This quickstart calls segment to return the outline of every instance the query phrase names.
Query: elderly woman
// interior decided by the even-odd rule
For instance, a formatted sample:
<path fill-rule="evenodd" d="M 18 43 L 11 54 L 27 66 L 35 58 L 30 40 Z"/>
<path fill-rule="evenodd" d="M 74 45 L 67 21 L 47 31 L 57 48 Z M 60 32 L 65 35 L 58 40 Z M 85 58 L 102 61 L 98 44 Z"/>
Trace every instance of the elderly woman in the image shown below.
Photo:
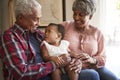
<path fill-rule="evenodd" d="M 91 19 L 93 15 L 96 10 L 96 7 L 95 0 L 75 0 L 72 7 L 73 13 L 73 21 L 67 21 L 63 23 L 61 23 L 65 26 L 66 34 L 64 38 L 70 42 L 70 48 L 72 51 L 76 56 L 76 58 L 80 59 L 82 62 L 83 67 L 82 68 L 80 75 L 80 80 L 86 80 L 93 79 L 89 77 L 92 75 L 94 75 L 96 79 L 94 80 L 117 80 L 116 76 L 111 72 L 105 68 L 106 59 L 104 47 L 104 39 L 103 35 L 100 30 L 93 26 L 89 24 L 89 22 Z"/>

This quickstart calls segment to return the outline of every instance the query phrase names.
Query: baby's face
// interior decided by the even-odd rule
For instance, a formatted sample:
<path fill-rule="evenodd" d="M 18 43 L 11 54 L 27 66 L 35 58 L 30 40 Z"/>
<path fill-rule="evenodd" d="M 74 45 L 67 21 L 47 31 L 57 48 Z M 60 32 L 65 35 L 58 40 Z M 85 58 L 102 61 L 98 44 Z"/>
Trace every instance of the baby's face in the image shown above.
<path fill-rule="evenodd" d="M 55 44 L 57 42 L 59 37 L 58 34 L 57 28 L 53 26 L 48 26 L 47 28 L 46 26 L 45 35 L 45 39 L 48 43 L 52 44 Z"/>

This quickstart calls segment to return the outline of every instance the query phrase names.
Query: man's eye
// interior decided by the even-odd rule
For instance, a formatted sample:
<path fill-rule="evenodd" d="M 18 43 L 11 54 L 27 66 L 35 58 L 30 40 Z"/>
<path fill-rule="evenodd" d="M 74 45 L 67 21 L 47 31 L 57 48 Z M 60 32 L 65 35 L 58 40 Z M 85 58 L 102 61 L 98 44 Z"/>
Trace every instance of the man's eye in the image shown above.
<path fill-rule="evenodd" d="M 35 21 L 37 21 L 37 18 L 32 19 Z"/>
<path fill-rule="evenodd" d="M 49 29 L 49 34 L 51 32 Z"/>

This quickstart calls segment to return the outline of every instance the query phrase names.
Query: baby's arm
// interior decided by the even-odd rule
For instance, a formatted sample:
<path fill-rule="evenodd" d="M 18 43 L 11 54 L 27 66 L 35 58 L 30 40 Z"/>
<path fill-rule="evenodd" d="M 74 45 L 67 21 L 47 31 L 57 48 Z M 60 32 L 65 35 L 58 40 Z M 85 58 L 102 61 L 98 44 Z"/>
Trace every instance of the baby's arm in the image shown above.
<path fill-rule="evenodd" d="M 45 45 L 44 43 L 41 47 L 40 45 L 41 52 L 42 50 L 42 55 L 45 61 L 51 61 L 51 58 Z"/>

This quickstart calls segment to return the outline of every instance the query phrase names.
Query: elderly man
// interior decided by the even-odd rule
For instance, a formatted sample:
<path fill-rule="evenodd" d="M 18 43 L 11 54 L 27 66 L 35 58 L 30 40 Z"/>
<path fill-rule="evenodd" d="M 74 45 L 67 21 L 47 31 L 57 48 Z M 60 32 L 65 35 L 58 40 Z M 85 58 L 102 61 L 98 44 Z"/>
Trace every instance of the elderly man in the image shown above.
<path fill-rule="evenodd" d="M 41 5 L 35 0 L 16 0 L 15 9 L 15 13 L 16 21 L 14 25 L 3 33 L 0 38 L 0 57 L 2 61 L 3 65 L 3 69 L 4 77 L 5 80 L 50 80 L 50 78 L 49 74 L 55 70 L 57 66 L 56 66 L 54 62 L 50 61 L 51 62 L 44 62 L 42 57 L 41 52 L 39 49 L 40 44 L 44 37 L 44 33 L 37 29 L 37 26 L 39 26 L 39 20 L 41 16 Z M 79 60 L 75 61 L 74 58 L 71 63 L 71 70 L 76 70 L 78 73 L 79 71 Z M 62 59 L 66 62 L 69 57 L 65 56 L 63 56 L 61 57 L 66 57 L 65 61 L 64 59 Z M 64 62 L 63 64 L 65 64 Z"/>

